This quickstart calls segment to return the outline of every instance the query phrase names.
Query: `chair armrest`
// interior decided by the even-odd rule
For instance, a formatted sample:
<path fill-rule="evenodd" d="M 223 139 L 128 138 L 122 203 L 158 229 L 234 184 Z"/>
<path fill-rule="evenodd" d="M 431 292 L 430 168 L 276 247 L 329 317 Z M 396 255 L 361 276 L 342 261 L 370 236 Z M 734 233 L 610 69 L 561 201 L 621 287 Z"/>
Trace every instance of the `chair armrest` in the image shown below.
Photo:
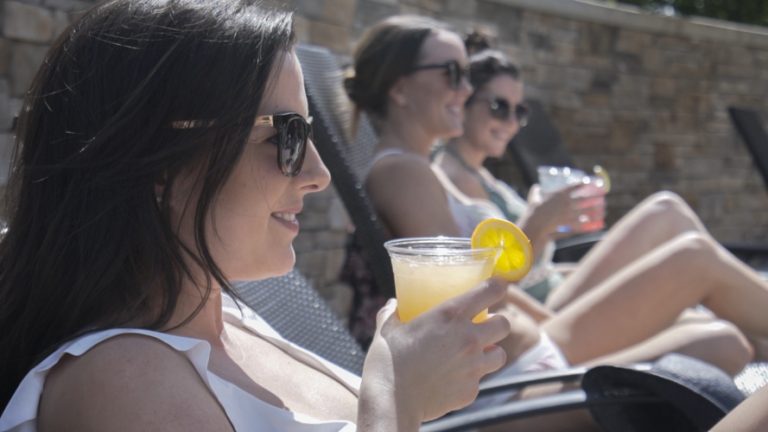
<path fill-rule="evenodd" d="M 571 237 L 560 239 L 556 241 L 556 248 L 553 259 L 554 262 L 578 262 L 604 235 L 605 231 L 598 231 L 596 232 L 576 235 Z"/>
<path fill-rule="evenodd" d="M 502 405 L 486 408 L 472 412 L 461 412 L 425 424 L 419 429 L 423 432 L 441 432 L 466 431 L 474 428 L 496 424 L 515 419 L 535 416 L 555 412 L 566 411 L 587 406 L 587 394 L 582 390 L 573 390 L 566 392 L 523 400 L 510 402 Z"/>

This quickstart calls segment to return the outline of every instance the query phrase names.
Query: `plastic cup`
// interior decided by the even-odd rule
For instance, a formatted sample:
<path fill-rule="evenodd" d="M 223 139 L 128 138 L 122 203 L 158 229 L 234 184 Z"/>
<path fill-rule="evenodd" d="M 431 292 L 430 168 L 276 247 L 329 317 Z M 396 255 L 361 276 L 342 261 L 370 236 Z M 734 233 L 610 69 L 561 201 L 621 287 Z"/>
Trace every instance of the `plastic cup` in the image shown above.
<path fill-rule="evenodd" d="M 580 198 L 578 222 L 575 226 L 563 225 L 557 227 L 557 232 L 563 233 L 574 232 L 586 233 L 602 229 L 604 225 L 604 214 L 606 187 L 603 177 L 591 176 L 580 170 L 568 167 L 550 166 L 540 166 L 537 170 L 539 178 L 539 185 L 543 196 L 547 196 L 571 185 L 582 184 L 583 186 L 573 193 L 573 198 Z"/>
<path fill-rule="evenodd" d="M 408 322 L 441 303 L 466 292 L 491 277 L 497 254 L 497 249 L 472 249 L 468 238 L 431 237 L 427 238 L 406 238 L 388 241 L 384 245 L 390 256 L 394 275 L 399 318 L 404 322 Z M 474 323 L 487 319 L 487 311 L 483 311 L 474 318 Z"/>
<path fill-rule="evenodd" d="M 546 197 L 566 187 L 574 184 L 581 183 L 586 174 L 580 170 L 568 167 L 556 166 L 540 166 L 537 168 L 539 185 L 543 197 Z M 556 232 L 565 233 L 573 231 L 574 227 L 567 225 L 561 225 L 556 228 Z"/>
<path fill-rule="evenodd" d="M 591 232 L 600 230 L 604 228 L 604 214 L 606 189 L 604 179 L 594 176 L 585 176 L 582 180 L 583 186 L 574 193 L 574 196 L 582 199 L 579 206 L 578 226 L 574 227 L 574 230 L 583 233 Z"/>

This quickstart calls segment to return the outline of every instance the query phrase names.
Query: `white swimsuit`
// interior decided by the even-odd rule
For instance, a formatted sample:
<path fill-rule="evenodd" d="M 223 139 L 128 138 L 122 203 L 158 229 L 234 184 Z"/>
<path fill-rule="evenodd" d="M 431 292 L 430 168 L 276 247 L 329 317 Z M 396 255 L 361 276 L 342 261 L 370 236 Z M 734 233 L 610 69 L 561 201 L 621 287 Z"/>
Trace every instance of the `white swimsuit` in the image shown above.
<path fill-rule="evenodd" d="M 139 329 L 110 329 L 89 334 L 68 342 L 32 369 L 24 378 L 0 418 L 0 432 L 33 432 L 37 430 L 36 419 L 39 401 L 48 372 L 59 362 L 64 355 L 81 356 L 102 341 L 123 334 L 140 334 L 160 340 L 186 357 L 224 409 L 235 431 L 338 432 L 348 432 L 356 430 L 355 424 L 345 421 L 320 421 L 299 413 L 292 412 L 267 403 L 214 374 L 207 368 L 211 349 L 208 341 Z M 327 374 L 357 395 L 361 378 L 284 339 L 252 310 L 243 305 L 242 314 L 231 298 L 224 296 L 224 320 L 255 334 L 276 346 L 295 358 Z"/>

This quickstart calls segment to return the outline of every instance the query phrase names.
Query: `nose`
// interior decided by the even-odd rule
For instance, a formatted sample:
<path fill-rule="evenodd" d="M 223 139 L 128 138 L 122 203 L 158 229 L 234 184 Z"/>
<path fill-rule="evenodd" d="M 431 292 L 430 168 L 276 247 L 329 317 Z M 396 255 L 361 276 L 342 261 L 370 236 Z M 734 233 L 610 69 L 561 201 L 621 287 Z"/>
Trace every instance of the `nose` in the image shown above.
<path fill-rule="evenodd" d="M 329 185 L 331 177 L 329 171 L 322 161 L 313 141 L 309 140 L 304 162 L 301 172 L 297 178 L 300 182 L 300 187 L 304 192 L 309 193 L 318 192 L 324 190 Z"/>
<path fill-rule="evenodd" d="M 521 127 L 520 123 L 516 116 L 513 113 L 507 120 L 503 122 L 505 125 L 508 132 L 512 137 L 516 136 L 519 131 L 520 131 Z"/>

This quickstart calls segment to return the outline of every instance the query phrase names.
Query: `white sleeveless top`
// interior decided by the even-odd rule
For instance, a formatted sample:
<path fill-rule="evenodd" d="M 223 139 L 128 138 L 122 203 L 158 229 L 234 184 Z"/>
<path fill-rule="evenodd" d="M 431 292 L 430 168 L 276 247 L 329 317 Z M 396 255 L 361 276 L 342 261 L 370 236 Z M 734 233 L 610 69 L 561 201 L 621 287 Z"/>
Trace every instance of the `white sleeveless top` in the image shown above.
<path fill-rule="evenodd" d="M 467 207 L 467 206 L 446 190 L 446 197 L 450 211 L 462 237 L 469 237 L 474 229 L 476 225 L 478 217 L 475 209 Z M 386 148 L 376 153 L 373 158 L 371 165 L 372 166 L 378 161 L 384 158 L 393 155 L 402 154 L 406 152 L 398 148 Z M 433 169 L 432 170 L 438 178 L 441 183 L 444 181 L 440 178 L 441 174 Z"/>
<path fill-rule="evenodd" d="M 88 334 L 65 344 L 32 369 L 23 379 L 0 418 L 0 432 L 33 432 L 37 430 L 36 419 L 39 401 L 48 372 L 56 365 L 65 354 L 80 356 L 102 341 L 121 334 L 140 334 L 157 339 L 184 355 L 190 362 L 224 409 L 227 416 L 236 431 L 327 432 L 350 432 L 356 430 L 355 424 L 345 421 L 321 421 L 268 404 L 209 371 L 208 366 L 211 348 L 207 341 L 140 329 L 111 329 Z M 232 298 L 224 296 L 224 320 L 251 332 L 276 346 L 295 358 L 335 379 L 354 393 L 358 394 L 360 378 L 332 363 L 284 339 L 251 309 L 242 304 L 242 314 Z"/>

